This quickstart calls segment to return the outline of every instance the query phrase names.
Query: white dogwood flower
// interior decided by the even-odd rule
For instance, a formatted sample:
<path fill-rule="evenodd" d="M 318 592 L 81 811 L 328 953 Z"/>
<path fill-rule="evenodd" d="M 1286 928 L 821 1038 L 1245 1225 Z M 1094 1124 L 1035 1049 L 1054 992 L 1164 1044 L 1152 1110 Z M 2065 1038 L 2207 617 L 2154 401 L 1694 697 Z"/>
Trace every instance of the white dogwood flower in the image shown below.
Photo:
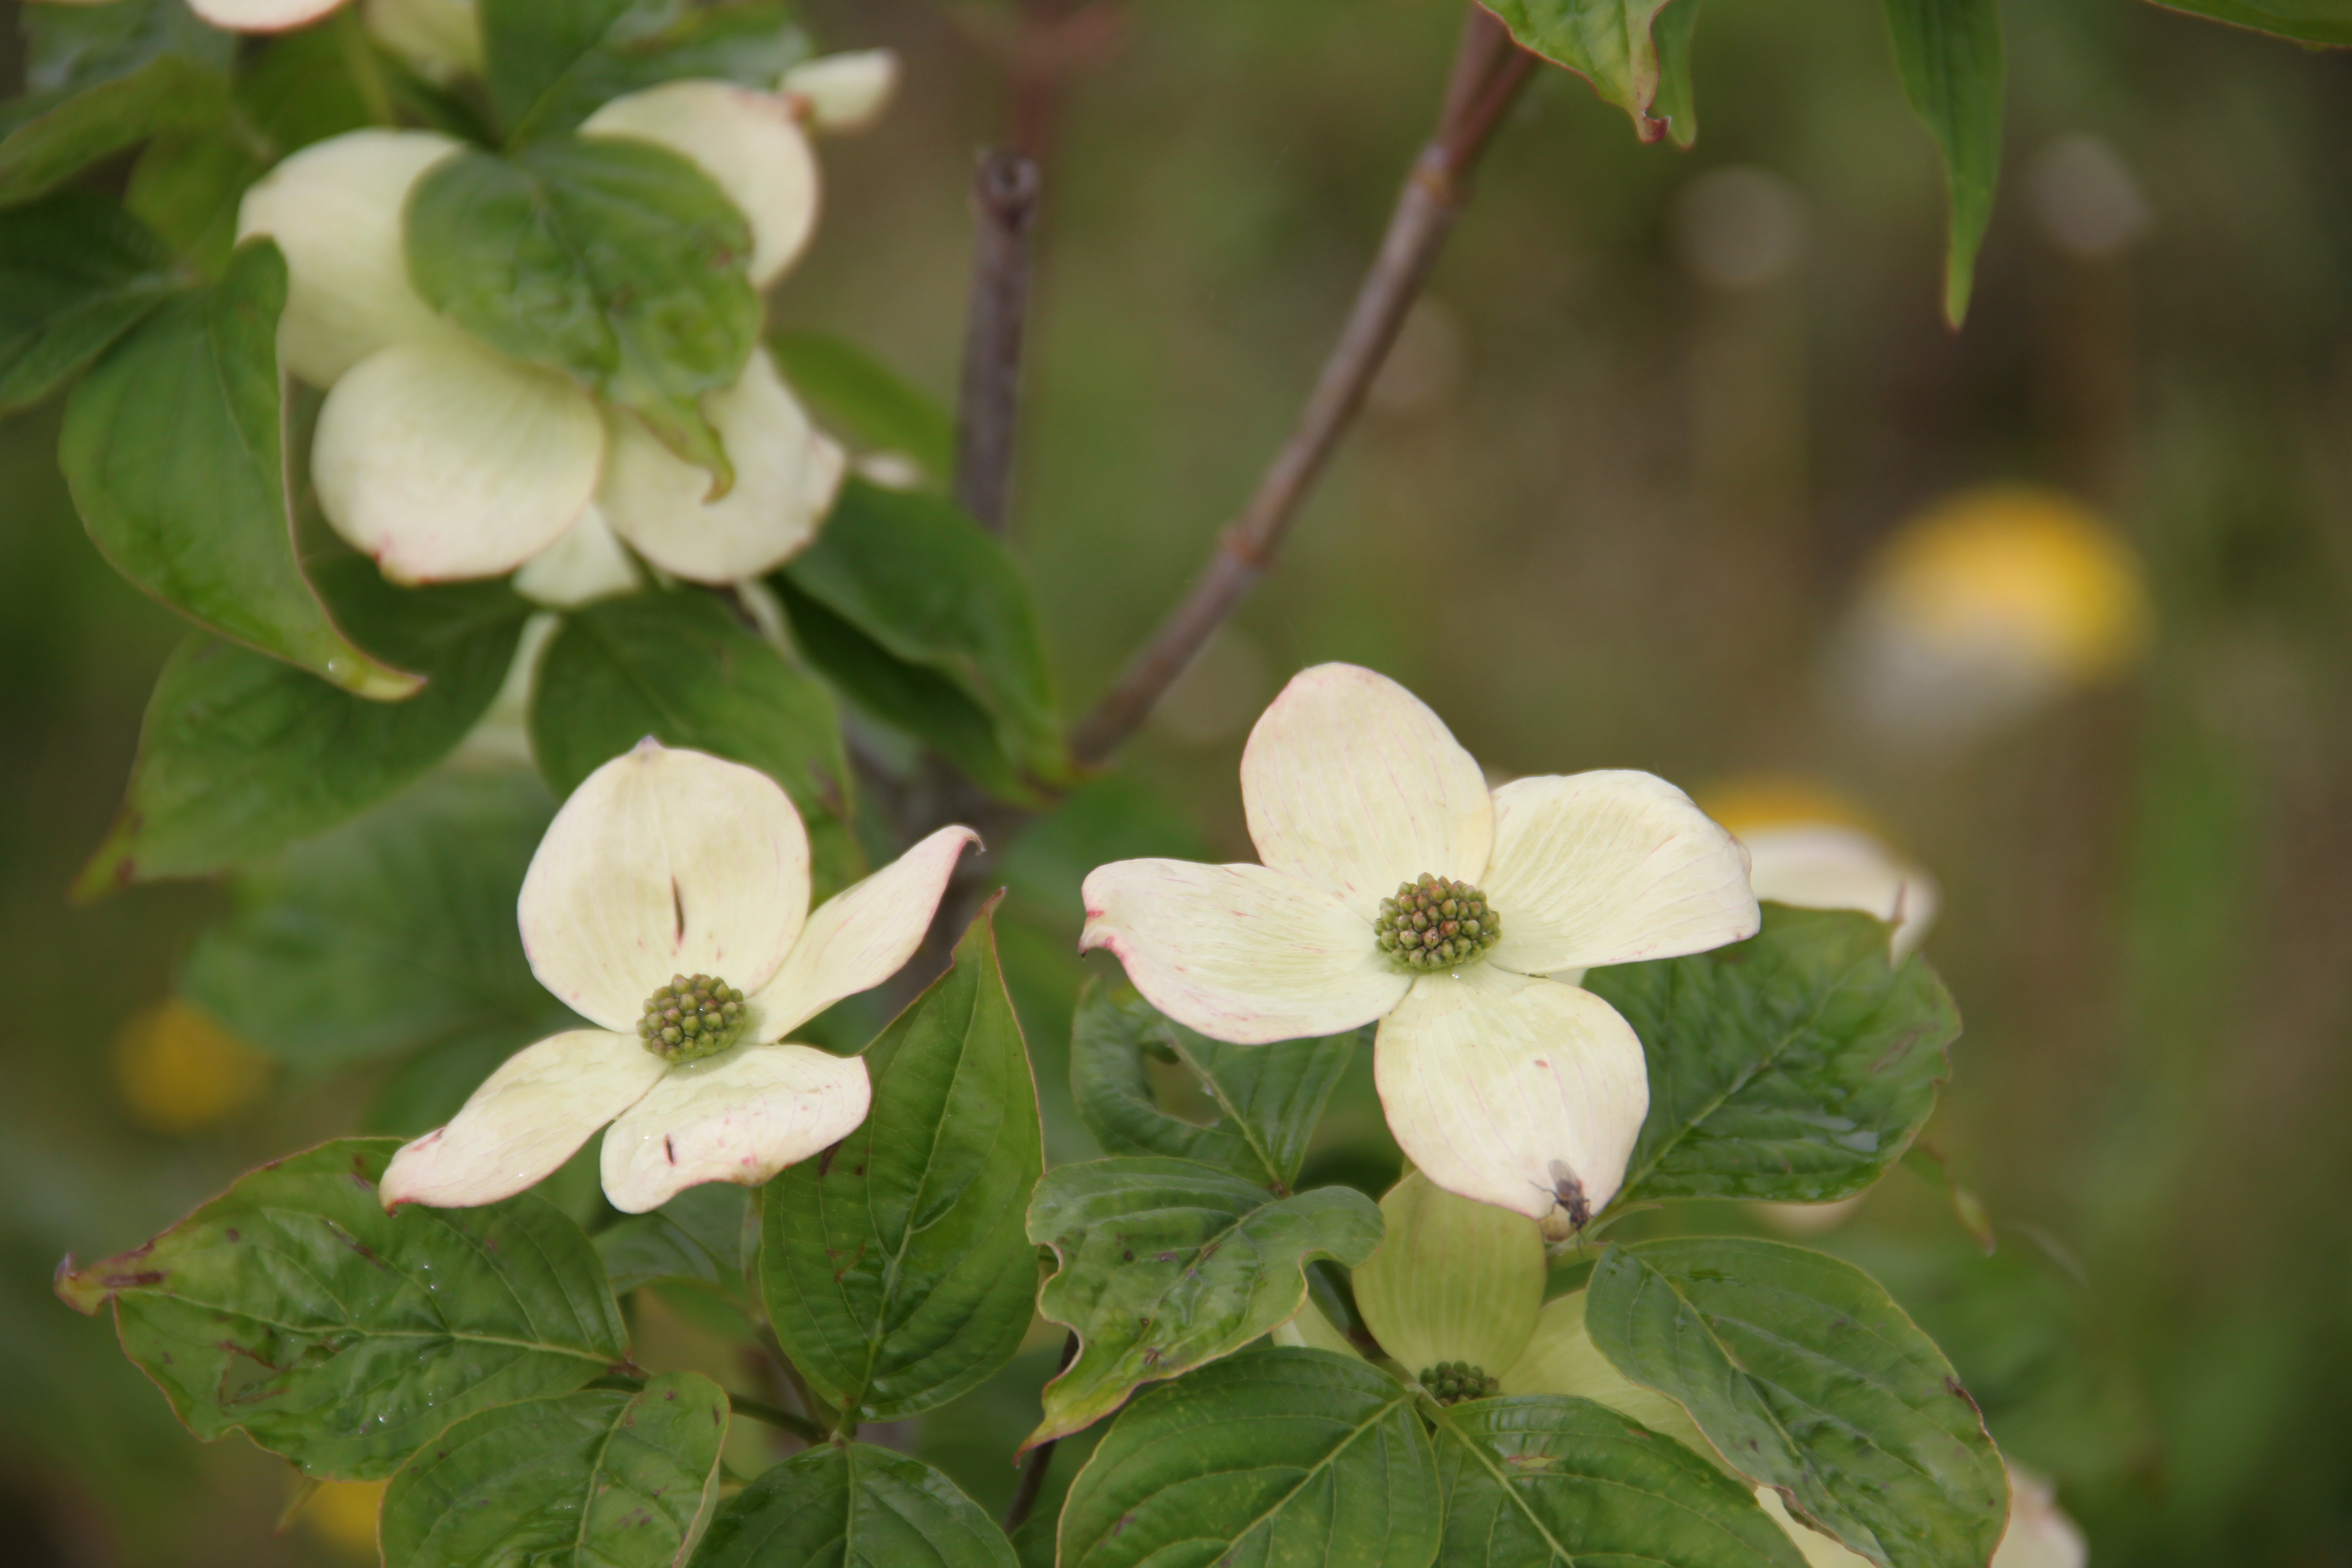
<path fill-rule="evenodd" d="M 315 436 L 311 468 L 321 507 L 335 531 L 400 582 L 503 576 L 557 543 L 595 501 L 613 534 L 665 572 L 693 581 L 725 584 L 765 572 L 804 547 L 830 506 L 845 468 L 845 454 L 814 427 L 763 348 L 755 351 L 735 384 L 704 396 L 701 411 L 719 432 L 736 473 L 733 488 L 714 500 L 709 474 L 669 452 L 633 416 L 604 409 L 567 376 L 499 354 L 433 310 L 409 284 L 403 237 L 404 205 L 416 181 L 461 145 L 433 132 L 363 129 L 296 152 L 245 195 L 238 236 L 269 235 L 288 259 L 289 297 L 279 326 L 280 358 L 292 375 L 328 390 Z M 684 79 L 614 100 L 588 119 L 581 134 L 651 141 L 696 163 L 750 220 L 754 286 L 774 282 L 806 245 L 818 206 L 817 166 L 787 99 L 716 81 Z"/>
<path fill-rule="evenodd" d="M 545 1178 L 609 1121 L 602 1151 L 602 1184 L 612 1204 L 628 1213 L 649 1211 L 688 1186 L 718 1180 L 752 1185 L 845 1136 L 866 1117 L 871 1091 L 865 1062 L 782 1039 L 832 1002 L 882 983 L 915 953 L 971 830 L 952 826 L 929 836 L 891 865 L 810 910 L 809 848 L 802 820 L 779 785 L 753 769 L 648 740 L 590 774 L 556 816 L 530 864 L 518 906 L 523 942 L 534 973 L 550 992 L 598 1026 L 557 1035 L 520 1050 L 478 1088 L 453 1121 L 399 1150 L 380 1185 L 385 1205 L 473 1206 L 511 1196 Z"/>
<path fill-rule="evenodd" d="M 1397 683 L 1358 667 L 1330 663 L 1297 676 L 1255 724 L 1240 768 L 1247 825 L 1264 864 L 1217 866 L 1145 859 L 1101 866 L 1086 879 L 1084 948 L 1111 948 L 1139 991 L 1163 1012 L 1207 1036 L 1244 1045 L 1336 1034 L 1379 1018 L 1374 1074 L 1390 1125 L 1414 1165 L 1447 1191 L 1535 1216 L 1602 1207 L 1616 1192 L 1648 1104 L 1644 1054 L 1632 1029 L 1607 1003 L 1550 973 L 1700 952 L 1754 934 L 1759 919 L 1738 845 L 1676 788 L 1643 772 L 1612 771 L 1518 779 L 1489 794 L 1478 765 L 1432 711 Z"/>

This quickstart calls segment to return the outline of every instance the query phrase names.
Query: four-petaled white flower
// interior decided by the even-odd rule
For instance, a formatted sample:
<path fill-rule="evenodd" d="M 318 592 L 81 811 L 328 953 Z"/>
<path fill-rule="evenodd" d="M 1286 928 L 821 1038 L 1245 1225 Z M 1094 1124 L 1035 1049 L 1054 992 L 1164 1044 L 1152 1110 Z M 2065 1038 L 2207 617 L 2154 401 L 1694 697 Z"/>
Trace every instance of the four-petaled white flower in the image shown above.
<path fill-rule="evenodd" d="M 1379 1019 L 1374 1074 L 1389 1122 L 1408 1157 L 1442 1188 L 1536 1217 L 1605 1205 L 1619 1186 L 1649 1101 L 1643 1049 L 1630 1026 L 1606 1002 L 1553 973 L 1705 951 L 1754 934 L 1759 916 L 1738 844 L 1671 784 L 1642 772 L 1614 771 L 1519 779 L 1490 793 L 1477 764 L 1427 707 L 1392 680 L 1357 667 L 1330 663 L 1295 677 L 1255 726 L 1240 768 L 1247 824 L 1262 866 L 1136 860 L 1100 867 L 1086 880 L 1084 948 L 1110 947 L 1139 991 L 1161 1011 L 1207 1036 L 1244 1045 L 1334 1034 Z M 1425 876 L 1461 885 L 1455 913 L 1484 904 L 1480 931 L 1401 923 L 1383 903 Z M 1437 962 L 1418 967 L 1403 957 L 1443 944 Z"/>
<path fill-rule="evenodd" d="M 473 1206 L 519 1194 L 551 1173 L 609 1121 L 602 1151 L 603 1187 L 616 1208 L 644 1213 L 690 1185 L 717 1180 L 752 1185 L 847 1135 L 866 1115 L 871 1088 L 864 1061 L 780 1040 L 834 1001 L 877 984 L 904 966 L 919 946 L 962 849 L 977 837 L 966 826 L 942 827 L 882 870 L 810 910 L 809 848 L 802 821 L 781 788 L 760 772 L 691 751 L 666 749 L 650 740 L 593 773 L 559 812 L 533 858 L 518 904 L 522 937 L 534 973 L 556 996 L 600 1027 L 559 1034 L 520 1051 L 478 1088 L 451 1123 L 401 1148 L 380 1185 L 385 1205 Z M 703 980 L 713 995 L 740 998 L 701 1015 L 702 1034 L 659 1008 L 676 979 Z"/>
<path fill-rule="evenodd" d="M 292 154 L 244 195 L 237 233 L 271 236 L 287 257 L 289 291 L 278 334 L 281 360 L 293 376 L 328 389 L 313 444 L 312 472 L 322 511 L 338 532 L 399 582 L 503 576 L 576 531 L 572 552 L 604 558 L 604 575 L 628 582 L 608 530 L 663 571 L 691 581 L 728 584 L 764 573 L 806 546 L 831 504 L 846 464 L 841 448 L 814 427 L 763 349 L 755 350 L 738 381 L 701 400 L 736 472 L 732 489 L 711 500 L 712 475 L 670 452 L 634 416 L 600 406 L 567 376 L 501 355 L 432 310 L 410 285 L 403 237 L 404 204 L 418 180 L 461 145 L 436 132 L 365 129 L 324 141 Z M 801 253 L 814 226 L 818 203 L 818 168 L 790 98 L 710 80 L 677 80 L 611 100 L 582 124 L 581 135 L 649 141 L 694 162 L 745 216 L 751 232 L 751 281 L 764 289 Z"/>

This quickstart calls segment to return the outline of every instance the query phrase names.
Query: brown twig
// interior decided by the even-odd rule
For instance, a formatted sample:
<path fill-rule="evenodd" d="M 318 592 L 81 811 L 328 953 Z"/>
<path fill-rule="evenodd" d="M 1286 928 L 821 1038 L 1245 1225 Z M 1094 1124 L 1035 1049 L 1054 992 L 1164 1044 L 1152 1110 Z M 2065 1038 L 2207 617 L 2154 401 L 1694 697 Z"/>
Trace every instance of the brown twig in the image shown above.
<path fill-rule="evenodd" d="M 970 515 L 1000 537 L 1007 529 L 1032 256 L 1031 241 L 1041 188 L 1040 167 L 1031 156 L 1013 148 L 997 148 L 982 155 L 972 182 L 976 230 L 959 405 L 955 499 Z"/>
<path fill-rule="evenodd" d="M 1134 731 L 1223 621 L 1265 574 L 1350 422 L 1468 198 L 1469 177 L 1535 64 L 1492 15 L 1475 4 L 1470 7 L 1436 132 L 1416 159 L 1404 183 L 1383 241 L 1297 426 L 1239 516 L 1222 535 L 1206 569 L 1118 680 L 1072 732 L 1072 753 L 1081 765 L 1099 765 Z"/>

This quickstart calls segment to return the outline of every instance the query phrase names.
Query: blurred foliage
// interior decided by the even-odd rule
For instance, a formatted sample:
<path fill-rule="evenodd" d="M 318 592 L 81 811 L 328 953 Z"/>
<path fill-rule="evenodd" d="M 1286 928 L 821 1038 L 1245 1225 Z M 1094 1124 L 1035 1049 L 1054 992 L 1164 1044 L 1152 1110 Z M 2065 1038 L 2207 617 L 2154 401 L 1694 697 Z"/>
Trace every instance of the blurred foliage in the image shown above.
<path fill-rule="evenodd" d="M 1694 61 L 1706 132 L 1690 153 L 1635 143 L 1622 114 L 1566 77 L 1541 80 L 1495 150 L 1475 203 L 1286 561 L 1172 696 L 1122 771 L 1003 844 L 985 866 L 1010 884 L 1002 956 L 1038 1068 L 1050 1163 L 1098 1152 L 1067 1090 L 1069 1036 L 1080 874 L 1122 854 L 1248 856 L 1233 768 L 1248 722 L 1292 668 L 1335 657 L 1378 664 L 1450 716 L 1466 746 L 1516 772 L 1640 765 L 1692 786 L 1759 771 L 1811 780 L 1853 801 L 1944 884 L 1947 910 L 1928 946 L 1967 1018 L 1934 1138 L 1993 1217 L 1998 1251 L 1975 1250 L 1941 1188 L 1897 1170 L 1819 1245 L 1876 1271 L 1951 1355 L 2016 1458 L 2054 1478 L 2103 1564 L 2315 1564 L 2352 1561 L 2352 1226 L 2342 1213 L 2352 1153 L 2333 1121 L 2352 1089 L 2352 468 L 2351 62 L 2120 0 L 2010 7 L 2006 163 L 1963 334 L 1938 320 L 1943 195 L 1935 149 L 1906 106 L 1876 7 L 1713 5 Z M 993 9 L 922 0 L 812 0 L 806 20 L 826 47 L 901 49 L 908 90 L 873 134 L 827 146 L 828 226 L 781 305 L 788 327 L 840 334 L 934 397 L 952 391 L 961 336 L 971 152 L 1018 116 L 1048 135 L 1048 197 L 1014 544 L 1040 599 L 1065 712 L 1082 711 L 1194 567 L 1292 418 L 1435 102 L 1457 13 L 1434 0 L 1135 0 L 1059 100 L 1007 101 Z M 254 1163 L 356 1126 L 384 1069 L 286 1065 L 250 1103 L 186 1131 L 162 1130 L 110 1042 L 161 1001 L 225 894 L 206 884 L 157 886 L 68 914 L 62 890 L 108 826 L 154 674 L 181 630 L 90 551 L 55 473 L 54 409 L 0 426 L 0 942 L 10 1092 L 0 1104 L 0 1528 L 26 1563 L 258 1565 L 360 1561 L 365 1532 L 317 1523 L 274 1534 L 292 1480 L 241 1438 L 194 1446 L 99 1322 L 63 1310 L 46 1288 L 58 1257 L 133 1245 Z M 1990 481 L 2057 486 L 2117 527 L 2144 561 L 2155 605 L 2152 647 L 2126 679 L 2062 696 L 1960 748 L 1905 750 L 1841 710 L 1827 661 L 1859 574 L 1889 531 L 1943 496 Z M 1034 1426 L 1059 1336 L 1040 1327 L 1024 1357 L 938 1422 L 867 1430 L 940 1463 L 992 1512 L 1012 1491 L 1006 1441 Z M 1396 1170 L 1362 1059 L 1344 1078 L 1304 1179 L 1381 1188 Z M 643 1299 L 638 1329 L 677 1365 L 730 1373 L 734 1346 Z M 887 1016 L 866 1000 L 832 1021 L 852 1041 Z M 1057 1458 L 1045 1512 L 1077 1469 Z"/>

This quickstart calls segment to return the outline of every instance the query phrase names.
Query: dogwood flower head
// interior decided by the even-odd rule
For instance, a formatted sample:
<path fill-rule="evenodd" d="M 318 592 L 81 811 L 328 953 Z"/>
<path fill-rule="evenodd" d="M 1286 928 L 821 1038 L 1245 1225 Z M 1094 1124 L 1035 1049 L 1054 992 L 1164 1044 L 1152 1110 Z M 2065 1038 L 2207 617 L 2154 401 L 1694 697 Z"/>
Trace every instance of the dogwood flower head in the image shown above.
<path fill-rule="evenodd" d="M 561 1033 L 521 1050 L 489 1077 L 447 1125 L 410 1142 L 395 1154 L 380 1186 L 385 1205 L 474 1206 L 510 1196 L 542 1180 L 609 1121 L 602 1151 L 603 1188 L 616 1208 L 644 1213 L 693 1184 L 721 1180 L 751 1185 L 848 1134 L 866 1116 L 871 1092 L 865 1063 L 782 1039 L 830 1003 L 883 982 L 915 953 L 971 830 L 943 827 L 887 867 L 810 911 L 809 849 L 802 821 L 779 785 L 753 769 L 648 740 L 590 774 L 558 813 L 528 869 L 518 908 L 525 950 L 540 982 L 598 1027 Z"/>
<path fill-rule="evenodd" d="M 1756 781 L 1706 795 L 1708 813 L 1738 838 L 1750 856 L 1750 884 L 1759 900 L 1810 909 L 1859 910 L 1892 924 L 1891 959 L 1898 964 L 1923 942 L 1940 908 L 1940 889 L 1933 876 L 1898 854 L 1868 829 L 1853 808 L 1831 795 L 1799 784 Z"/>
<path fill-rule="evenodd" d="M 841 448 L 814 427 L 763 349 L 755 350 L 735 384 L 704 396 L 701 412 L 719 434 L 736 473 L 732 489 L 713 500 L 710 474 L 668 451 L 636 418 L 604 409 L 568 377 L 500 354 L 434 311 L 409 284 L 403 237 L 404 205 L 417 181 L 460 145 L 434 132 L 364 129 L 296 152 L 245 195 L 238 236 L 270 235 L 288 259 L 289 297 L 279 326 L 280 357 L 291 374 L 328 390 L 314 440 L 311 468 L 322 510 L 338 532 L 399 582 L 426 582 L 506 574 L 556 544 L 595 503 L 611 532 L 660 569 L 688 581 L 726 583 L 761 574 L 805 546 L 833 500 L 846 464 Z M 814 159 L 785 99 L 716 81 L 682 79 L 614 100 L 588 119 L 580 133 L 651 141 L 696 163 L 746 216 L 752 233 L 751 282 L 771 284 L 802 251 L 814 226 L 819 190 Z"/>
<path fill-rule="evenodd" d="M 1754 934 L 1759 920 L 1738 845 L 1678 790 L 1648 773 L 1619 770 L 1517 780 L 1489 793 L 1478 766 L 1430 710 L 1394 681 L 1358 667 L 1330 663 L 1297 675 L 1255 725 L 1240 767 L 1247 823 L 1263 864 L 1211 866 L 1168 860 L 1131 860 L 1100 867 L 1086 879 L 1084 947 L 1113 950 L 1139 990 L 1161 1011 L 1211 1037 L 1244 1045 L 1335 1034 L 1379 1019 L 1374 1074 L 1391 1128 L 1417 1168 L 1444 1190 L 1533 1216 L 1597 1213 L 1616 1192 L 1648 1104 L 1644 1054 L 1632 1029 L 1606 1002 L 1551 972 L 1700 952 Z"/>

